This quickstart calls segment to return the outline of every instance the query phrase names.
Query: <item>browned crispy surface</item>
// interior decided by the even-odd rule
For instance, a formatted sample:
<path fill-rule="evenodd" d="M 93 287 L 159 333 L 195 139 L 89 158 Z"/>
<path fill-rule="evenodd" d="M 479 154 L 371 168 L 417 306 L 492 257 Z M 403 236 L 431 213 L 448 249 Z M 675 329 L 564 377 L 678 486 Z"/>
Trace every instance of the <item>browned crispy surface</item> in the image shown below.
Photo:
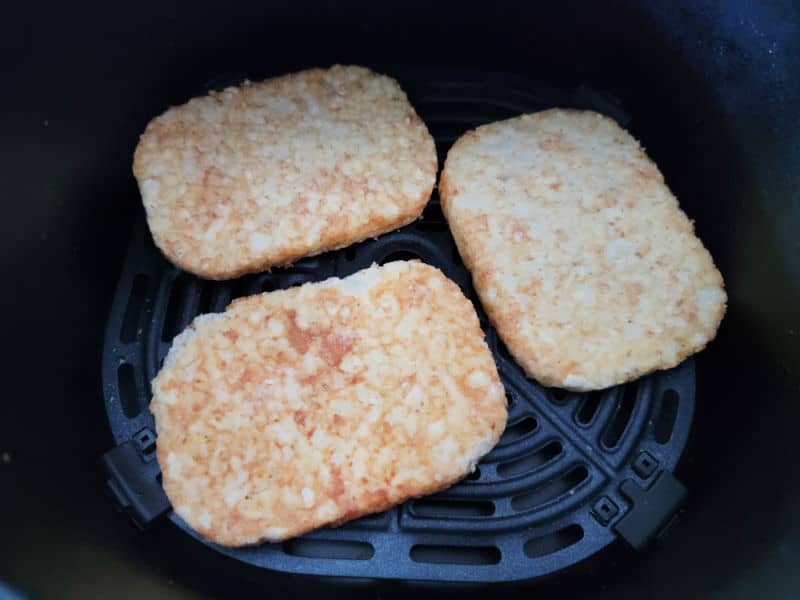
<path fill-rule="evenodd" d="M 215 92 L 167 111 L 150 122 L 136 149 L 133 169 L 139 185 L 153 238 L 165 255 L 178 266 L 206 278 L 224 279 L 285 264 L 305 256 L 345 246 L 407 224 L 419 216 L 434 186 L 437 165 L 433 140 L 395 80 L 360 67 L 335 66 L 329 69 L 315 69 Z"/>
<path fill-rule="evenodd" d="M 473 308 L 458 287 L 435 268 L 416 262 L 396 262 L 364 270 L 343 280 L 336 279 L 237 300 L 223 314 L 198 317 L 192 327 L 178 337 L 153 385 L 152 407 L 158 431 L 158 458 L 163 474 L 163 485 L 178 515 L 207 539 L 230 546 L 285 539 L 326 524 L 340 523 L 449 486 L 473 470 L 476 461 L 493 447 L 506 425 L 505 394 Z"/>

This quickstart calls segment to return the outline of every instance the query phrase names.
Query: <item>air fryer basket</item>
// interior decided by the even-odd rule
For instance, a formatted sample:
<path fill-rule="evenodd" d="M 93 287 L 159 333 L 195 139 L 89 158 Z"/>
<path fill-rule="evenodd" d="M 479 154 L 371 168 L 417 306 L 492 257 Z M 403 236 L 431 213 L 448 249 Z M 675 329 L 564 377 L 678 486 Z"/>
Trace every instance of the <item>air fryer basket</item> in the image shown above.
<path fill-rule="evenodd" d="M 107 327 L 103 363 L 103 381 L 108 417 L 118 446 L 104 457 L 109 486 L 119 505 L 142 527 L 164 513 L 201 543 L 202 539 L 171 511 L 159 483 L 153 419 L 147 408 L 150 397 L 149 382 L 154 378 L 172 340 L 198 313 L 222 311 L 233 298 L 354 273 L 373 264 L 414 257 L 437 267 L 454 280 L 474 302 L 507 392 L 510 421 L 497 447 L 465 481 L 435 496 L 409 501 L 403 506 L 332 529 L 328 528 L 282 544 L 266 544 L 240 549 L 216 547 L 220 552 L 258 567 L 295 573 L 447 581 L 496 581 L 529 579 L 553 573 L 594 554 L 619 537 L 641 550 L 673 520 L 686 491 L 672 474 L 687 440 L 695 403 L 695 370 L 693 358 L 669 371 L 656 373 L 629 384 L 599 392 L 579 394 L 546 389 L 526 377 L 501 343 L 480 306 L 434 194 L 421 219 L 407 227 L 345 249 L 301 260 L 291 267 L 221 283 L 202 280 L 176 270 L 157 252 L 142 217 L 135 228 Z M 405 72 L 400 81 L 436 140 L 440 165 L 456 137 L 481 124 L 555 106 L 589 107 L 606 112 L 627 124 L 628 114 L 613 100 L 584 86 L 569 94 L 529 81 L 477 73 L 459 78 L 432 78 L 432 74 Z"/>

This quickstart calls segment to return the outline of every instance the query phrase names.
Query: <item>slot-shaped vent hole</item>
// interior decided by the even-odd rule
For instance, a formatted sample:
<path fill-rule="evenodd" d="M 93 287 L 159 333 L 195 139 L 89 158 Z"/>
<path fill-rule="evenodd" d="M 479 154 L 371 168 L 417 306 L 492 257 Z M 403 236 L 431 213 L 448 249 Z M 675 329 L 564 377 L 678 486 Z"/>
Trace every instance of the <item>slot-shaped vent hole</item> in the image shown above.
<path fill-rule="evenodd" d="M 514 406 L 515 402 L 515 398 L 513 394 L 507 392 L 506 395 L 508 409 Z"/>
<path fill-rule="evenodd" d="M 423 563 L 470 565 L 486 565 L 499 564 L 501 557 L 501 553 L 497 547 L 491 546 L 470 547 L 466 546 L 428 545 L 414 545 L 410 551 L 410 556 L 413 561 Z"/>
<path fill-rule="evenodd" d="M 181 274 L 174 278 L 170 286 L 169 299 L 162 329 L 162 339 L 166 342 L 173 340 L 176 335 L 179 334 L 188 323 L 183 323 L 183 311 L 187 298 L 189 282 L 188 276 Z"/>
<path fill-rule="evenodd" d="M 388 514 L 385 510 L 384 512 L 376 513 L 365 516 L 346 523 L 340 527 L 344 530 L 382 529 L 385 529 L 388 525 L 387 521 L 388 517 Z"/>
<path fill-rule="evenodd" d="M 508 349 L 504 343 L 498 337 L 497 344 L 497 350 L 500 355 L 504 358 L 508 360 L 514 360 L 510 353 Z"/>
<path fill-rule="evenodd" d="M 359 560 L 370 560 L 374 554 L 374 549 L 372 545 L 366 542 L 342 540 L 322 540 L 298 538 L 283 543 L 282 548 L 285 553 L 294 556 L 308 558 Z"/>
<path fill-rule="evenodd" d="M 367 515 L 355 520 L 348 523 L 350 526 L 354 523 L 361 525 L 373 525 L 385 522 L 387 515 L 387 511 L 376 513 L 372 513 L 371 515 Z"/>
<path fill-rule="evenodd" d="M 636 402 L 638 391 L 638 386 L 635 382 L 624 385 L 623 393 L 611 418 L 604 431 L 602 441 L 604 446 L 608 448 L 613 448 L 618 445 L 627 427 L 632 415 Z"/>
<path fill-rule="evenodd" d="M 141 411 L 135 379 L 135 368 L 130 364 L 124 363 L 119 366 L 117 374 L 118 376 L 118 385 L 120 396 L 120 401 L 124 415 L 129 418 L 135 418 Z"/>
<path fill-rule="evenodd" d="M 588 478 L 588 470 L 583 466 L 579 466 L 574 468 L 565 474 L 544 484 L 530 492 L 512 498 L 511 504 L 513 509 L 517 511 L 529 510 L 546 504 L 562 496 L 571 492 L 579 485 Z"/>
<path fill-rule="evenodd" d="M 452 248 L 451 254 L 453 265 L 463 265 L 463 262 L 456 244 L 454 241 Z"/>
<path fill-rule="evenodd" d="M 139 334 L 142 314 L 146 297 L 149 278 L 143 274 L 139 274 L 134 278 L 124 315 L 123 321 L 120 333 L 120 338 L 122 342 L 127 343 L 133 342 Z"/>
<path fill-rule="evenodd" d="M 654 424 L 654 437 L 659 444 L 666 444 L 671 438 L 677 416 L 679 399 L 678 393 L 673 390 L 666 390 L 662 396 L 659 409 Z"/>
<path fill-rule="evenodd" d="M 320 267 L 320 260 L 318 256 L 313 256 L 301 259 L 294 264 L 294 268 L 301 269 L 308 272 L 316 272 Z"/>
<path fill-rule="evenodd" d="M 378 263 L 382 265 L 394 261 L 417 260 L 421 258 L 419 255 L 409 251 L 397 251 L 391 253 L 380 260 Z"/>
<path fill-rule="evenodd" d="M 197 314 L 207 314 L 214 311 L 214 285 L 207 282 L 201 283 L 200 294 L 197 309 Z"/>
<path fill-rule="evenodd" d="M 276 287 L 272 279 L 268 278 L 262 282 L 261 289 L 262 292 L 271 292 L 276 290 Z"/>
<path fill-rule="evenodd" d="M 532 539 L 525 543 L 523 550 L 526 556 L 530 558 L 537 558 L 551 554 L 569 547 L 579 542 L 584 536 L 584 531 L 579 525 L 573 524 L 549 534 L 536 538 Z"/>
<path fill-rule="evenodd" d="M 468 296 L 474 306 L 480 322 L 482 327 L 489 326 L 489 320 L 482 307 L 479 299 L 477 295 L 473 290 Z"/>
<path fill-rule="evenodd" d="M 231 291 L 231 299 L 235 299 L 252 295 L 259 292 L 259 285 L 256 276 L 252 275 L 237 278 L 233 283 Z"/>
<path fill-rule="evenodd" d="M 550 388 L 549 392 L 549 396 L 552 401 L 557 404 L 564 404 L 568 396 L 569 392 L 566 390 L 559 388 Z"/>
<path fill-rule="evenodd" d="M 474 471 L 468 475 L 465 479 L 469 481 L 475 481 L 480 479 L 481 475 L 481 471 L 479 467 L 476 467 Z"/>
<path fill-rule="evenodd" d="M 529 435 L 538 428 L 538 421 L 533 417 L 528 416 L 512 424 L 509 424 L 502 435 L 500 441 L 501 444 L 507 444 L 518 440 Z"/>
<path fill-rule="evenodd" d="M 291 273 L 286 278 L 286 287 L 293 287 L 301 285 L 314 280 L 313 275 L 308 273 Z"/>
<path fill-rule="evenodd" d="M 552 441 L 534 452 L 513 460 L 499 464 L 497 468 L 498 475 L 505 478 L 510 478 L 529 473 L 551 461 L 563 452 L 563 447 L 561 443 L 557 441 Z"/>
<path fill-rule="evenodd" d="M 582 403 L 577 413 L 576 417 L 579 424 L 586 425 L 590 424 L 593 420 L 599 408 L 602 397 L 602 393 L 599 391 L 592 391 L 584 396 Z"/>
<path fill-rule="evenodd" d="M 413 501 L 411 507 L 412 511 L 416 516 L 434 518 L 454 518 L 487 517 L 493 515 L 495 511 L 495 506 L 493 502 L 489 501 L 471 501 L 455 500 L 435 498 L 425 498 Z"/>

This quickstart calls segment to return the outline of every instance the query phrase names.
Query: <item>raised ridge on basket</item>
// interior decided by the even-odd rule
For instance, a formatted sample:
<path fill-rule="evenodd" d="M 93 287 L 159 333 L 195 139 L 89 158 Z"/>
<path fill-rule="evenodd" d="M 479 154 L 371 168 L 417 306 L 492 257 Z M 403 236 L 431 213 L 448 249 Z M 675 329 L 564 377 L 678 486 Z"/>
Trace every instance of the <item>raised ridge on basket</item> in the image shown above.
<path fill-rule="evenodd" d="M 413 500 L 410 504 L 410 510 L 416 517 L 441 518 L 455 517 L 459 518 L 482 517 L 491 517 L 495 511 L 495 505 L 489 500 L 457 500 L 439 496 L 431 497 Z"/>
<path fill-rule="evenodd" d="M 447 545 L 418 544 L 411 548 L 410 555 L 413 561 L 436 564 L 471 565 L 493 565 L 499 563 L 501 559 L 500 550 L 494 546 L 469 546 Z"/>
<path fill-rule="evenodd" d="M 137 336 L 142 334 L 142 321 L 144 305 L 147 298 L 147 290 L 150 279 L 145 273 L 138 273 L 134 278 L 126 305 L 123 320 L 120 329 L 120 340 L 124 343 L 130 343 L 136 340 Z"/>
<path fill-rule="evenodd" d="M 589 478 L 589 472 L 586 466 L 580 465 L 572 468 L 562 475 L 530 491 L 513 498 L 511 502 L 512 508 L 517 511 L 534 510 L 553 501 L 561 496 L 574 494 L 576 488 Z"/>
<path fill-rule="evenodd" d="M 526 556 L 530 558 L 539 558 L 560 551 L 573 545 L 582 540 L 585 532 L 579 524 L 573 524 L 544 535 L 530 539 L 524 545 L 523 550 Z"/>
<path fill-rule="evenodd" d="M 678 393 L 672 389 L 667 389 L 661 396 L 660 401 L 657 405 L 657 413 L 654 419 L 654 435 L 656 442 L 663 445 L 669 442 L 674 428 L 678 412 L 678 404 L 680 400 Z"/>
<path fill-rule="evenodd" d="M 367 542 L 347 540 L 329 540 L 302 538 L 296 538 L 282 543 L 282 549 L 287 555 L 309 558 L 319 558 L 341 560 L 370 560 L 374 554 L 374 547 Z"/>
<path fill-rule="evenodd" d="M 562 443 L 557 440 L 551 440 L 534 451 L 517 458 L 500 463 L 497 467 L 497 472 L 500 477 L 506 478 L 510 478 L 533 472 L 543 466 L 563 453 L 564 449 Z"/>

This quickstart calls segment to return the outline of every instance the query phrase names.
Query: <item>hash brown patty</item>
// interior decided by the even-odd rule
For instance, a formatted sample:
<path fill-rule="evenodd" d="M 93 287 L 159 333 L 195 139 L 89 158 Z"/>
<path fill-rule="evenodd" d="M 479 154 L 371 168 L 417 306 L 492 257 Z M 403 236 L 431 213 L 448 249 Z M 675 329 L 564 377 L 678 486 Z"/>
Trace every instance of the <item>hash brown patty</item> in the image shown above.
<path fill-rule="evenodd" d="M 152 410 L 158 427 L 157 456 L 163 472 L 163 486 L 177 514 L 209 541 L 232 546 L 283 540 L 327 524 L 338 524 L 450 486 L 473 470 L 477 461 L 495 445 L 507 421 L 505 394 L 474 309 L 456 285 L 435 268 L 421 263 L 400 261 L 366 269 L 351 276 L 235 300 L 222 314 L 200 316 L 175 340 L 162 369 L 153 382 Z"/>
<path fill-rule="evenodd" d="M 210 279 L 225 279 L 290 263 L 302 257 L 342 247 L 408 224 L 420 215 L 435 183 L 437 164 L 434 141 L 395 80 L 360 67 L 336 65 L 328 69 L 314 69 L 215 92 L 170 109 L 150 122 L 136 147 L 133 166 L 154 241 L 170 261 L 185 270 Z"/>
<path fill-rule="evenodd" d="M 636 140 L 609 118 L 587 111 L 553 109 L 479 127 L 461 137 L 448 153 L 440 184 L 441 205 L 483 305 L 507 348 L 526 373 L 545 385 L 577 390 L 599 389 L 628 381 L 655 370 L 673 367 L 713 339 L 725 311 L 726 299 L 722 277 L 660 173 Z"/>

